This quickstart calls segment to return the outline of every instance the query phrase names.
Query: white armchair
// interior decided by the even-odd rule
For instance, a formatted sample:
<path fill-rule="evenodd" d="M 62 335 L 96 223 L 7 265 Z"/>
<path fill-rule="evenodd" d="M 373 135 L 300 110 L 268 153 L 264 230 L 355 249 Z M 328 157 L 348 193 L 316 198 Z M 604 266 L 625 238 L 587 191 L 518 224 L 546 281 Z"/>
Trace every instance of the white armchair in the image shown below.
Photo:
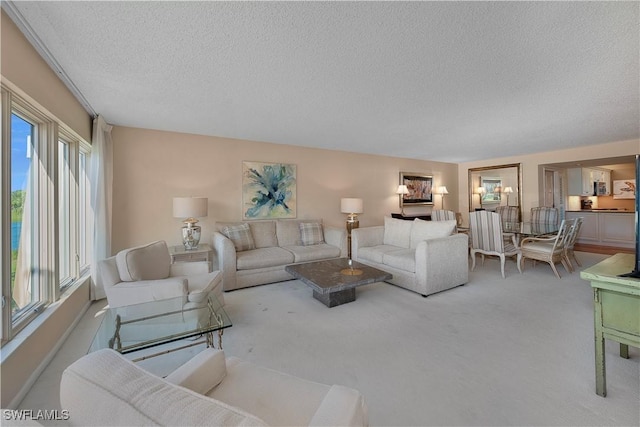
<path fill-rule="evenodd" d="M 224 302 L 221 283 L 221 276 L 219 271 L 209 272 L 208 262 L 171 263 L 171 259 L 166 242 L 162 241 L 157 241 L 148 244 L 120 251 L 117 255 L 98 262 L 98 270 L 110 308 L 118 307 L 158 300 L 180 297 L 184 297 L 185 304 L 197 305 L 205 301 L 212 291 L 222 306 Z"/>

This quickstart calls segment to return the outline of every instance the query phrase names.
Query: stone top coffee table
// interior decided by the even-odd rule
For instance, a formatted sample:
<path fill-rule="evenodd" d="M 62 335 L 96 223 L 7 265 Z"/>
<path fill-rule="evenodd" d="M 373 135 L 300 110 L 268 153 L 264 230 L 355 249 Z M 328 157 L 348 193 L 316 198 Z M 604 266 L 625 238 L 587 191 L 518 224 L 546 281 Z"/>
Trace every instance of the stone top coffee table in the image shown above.
<path fill-rule="evenodd" d="M 391 279 L 392 275 L 381 270 L 344 258 L 337 258 L 329 260 L 290 265 L 285 267 L 286 271 L 313 289 L 313 297 L 320 301 L 328 307 L 332 307 L 354 301 L 355 297 L 355 287 Z"/>

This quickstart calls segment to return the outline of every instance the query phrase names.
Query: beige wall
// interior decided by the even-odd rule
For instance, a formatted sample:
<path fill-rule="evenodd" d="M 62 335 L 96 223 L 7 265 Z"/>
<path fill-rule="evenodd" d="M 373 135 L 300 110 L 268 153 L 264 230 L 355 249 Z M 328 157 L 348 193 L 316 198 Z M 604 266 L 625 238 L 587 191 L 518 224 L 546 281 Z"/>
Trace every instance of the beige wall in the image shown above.
<path fill-rule="evenodd" d="M 1 42 L 0 71 L 3 82 L 9 81 L 68 126 L 86 141 L 91 141 L 91 133 L 92 119 L 86 111 L 55 73 L 41 57 L 7 15 L 2 10 L 1 17 Z"/>
<path fill-rule="evenodd" d="M 523 183 L 522 194 L 522 203 L 523 219 L 528 219 L 531 208 L 539 205 L 539 165 L 593 159 L 601 159 L 640 154 L 640 140 L 629 140 L 569 149 L 519 156 L 507 157 L 459 164 L 458 175 L 459 186 L 458 191 L 458 205 L 466 222 L 469 205 L 468 194 L 468 170 L 472 168 L 515 163 L 522 163 L 522 179 Z"/>
<path fill-rule="evenodd" d="M 33 322 L 10 342 L 2 347 L 1 378 L 1 398 L 0 407 L 5 408 L 15 407 L 53 355 L 56 349 L 81 315 L 89 302 L 89 284 L 85 282 L 75 287 L 60 301 L 49 307 Z M 17 89 L 24 94 L 28 101 L 38 104 L 89 142 L 91 137 L 91 117 L 36 52 L 9 18 L 1 11 L 1 45 L 0 70 L 3 82 L 13 89 Z"/>
<path fill-rule="evenodd" d="M 364 199 L 364 213 L 359 216 L 361 226 L 382 224 L 384 215 L 399 211 L 398 197 L 395 193 L 399 180 L 399 172 L 417 172 L 434 175 L 434 186 L 443 184 L 452 189 L 445 202 L 447 209 L 457 209 L 457 164 L 414 160 L 290 146 L 115 126 L 112 135 L 114 143 L 113 226 L 113 251 L 162 238 L 171 244 L 180 244 L 180 219 L 172 218 L 172 198 L 178 196 L 204 196 L 209 198 L 209 216 L 201 220 L 204 241 L 209 242 L 215 221 L 241 220 L 242 161 L 279 162 L 297 164 L 297 206 L 298 218 L 322 218 L 326 224 L 343 226 L 347 216 L 340 212 L 340 197 L 358 197 Z M 431 208 L 419 207 L 404 212 L 426 212 Z M 441 207 L 441 196 L 434 195 L 436 206 Z"/>

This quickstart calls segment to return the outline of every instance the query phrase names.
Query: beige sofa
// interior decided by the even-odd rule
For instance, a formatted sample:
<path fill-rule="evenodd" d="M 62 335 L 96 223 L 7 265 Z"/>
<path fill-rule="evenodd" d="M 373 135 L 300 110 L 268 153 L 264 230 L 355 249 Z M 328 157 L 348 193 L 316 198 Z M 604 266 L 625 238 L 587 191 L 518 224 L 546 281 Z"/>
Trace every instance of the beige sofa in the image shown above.
<path fill-rule="evenodd" d="M 207 348 L 163 379 L 144 370 L 114 351 L 105 349 L 86 355 L 72 364 L 63 372 L 60 390 L 61 407 L 69 411 L 71 425 L 88 426 L 178 425 L 189 426 L 321 426 L 368 426 L 367 408 L 362 395 L 357 390 L 337 385 L 330 386 L 309 381 L 252 364 L 234 357 L 226 358 L 221 350 Z"/>
<path fill-rule="evenodd" d="M 456 233 L 456 221 L 426 221 L 418 219 L 410 221 L 385 217 L 384 226 L 366 227 L 352 230 L 352 259 L 390 273 L 394 276 L 389 283 L 411 290 L 425 296 L 461 285 L 468 282 L 468 235 Z"/>
<path fill-rule="evenodd" d="M 286 265 L 341 257 L 346 255 L 346 229 L 323 225 L 321 220 L 284 219 L 242 222 L 216 222 L 217 231 L 213 232 L 212 241 L 218 258 L 219 268 L 222 272 L 222 284 L 224 292 L 241 288 L 293 279 L 284 269 Z"/>

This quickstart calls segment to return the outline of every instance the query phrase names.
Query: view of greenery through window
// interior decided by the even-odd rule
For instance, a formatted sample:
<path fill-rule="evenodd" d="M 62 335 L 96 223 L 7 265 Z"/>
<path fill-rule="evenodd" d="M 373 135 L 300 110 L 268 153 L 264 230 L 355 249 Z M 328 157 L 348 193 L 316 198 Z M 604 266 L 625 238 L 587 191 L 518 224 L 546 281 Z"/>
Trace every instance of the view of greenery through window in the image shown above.
<path fill-rule="evenodd" d="M 12 295 L 12 313 L 17 309 L 23 308 L 16 303 L 14 295 L 16 268 L 21 239 L 23 223 L 23 217 L 27 193 L 28 179 L 31 163 L 31 143 L 34 131 L 34 126 L 30 123 L 13 113 L 11 119 L 11 273 Z"/>

